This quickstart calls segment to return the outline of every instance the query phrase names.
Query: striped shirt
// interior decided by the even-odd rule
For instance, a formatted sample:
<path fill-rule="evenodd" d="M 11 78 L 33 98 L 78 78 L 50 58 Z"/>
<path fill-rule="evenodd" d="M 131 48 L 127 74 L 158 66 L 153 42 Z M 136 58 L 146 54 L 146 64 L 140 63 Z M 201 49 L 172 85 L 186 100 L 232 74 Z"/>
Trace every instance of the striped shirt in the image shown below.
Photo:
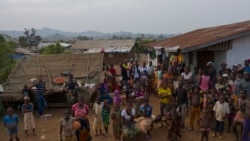
<path fill-rule="evenodd" d="M 40 96 L 44 96 L 43 95 L 45 91 L 45 86 L 46 86 L 45 82 L 39 82 L 35 84 L 36 90 L 36 94 Z"/>

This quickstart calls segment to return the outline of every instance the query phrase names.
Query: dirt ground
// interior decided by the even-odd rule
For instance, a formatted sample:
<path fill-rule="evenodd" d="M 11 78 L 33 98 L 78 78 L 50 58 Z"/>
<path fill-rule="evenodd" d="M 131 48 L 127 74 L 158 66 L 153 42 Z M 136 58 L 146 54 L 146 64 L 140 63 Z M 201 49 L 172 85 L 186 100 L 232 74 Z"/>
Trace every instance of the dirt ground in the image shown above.
<path fill-rule="evenodd" d="M 20 111 L 15 111 L 18 115 L 20 119 L 19 130 L 19 136 L 21 141 L 38 141 L 42 140 L 47 141 L 59 141 L 59 119 L 63 117 L 64 109 L 62 108 L 57 108 L 59 109 L 52 108 L 54 109 L 49 109 L 45 111 L 45 114 L 52 114 L 52 116 L 46 119 L 41 119 L 37 117 L 35 117 L 37 136 L 34 136 L 30 135 L 29 137 L 25 138 L 24 134 L 23 123 L 23 117 Z M 167 127 L 159 128 L 158 125 L 154 125 L 154 128 L 152 132 L 152 137 L 148 140 L 157 141 L 162 141 L 166 140 L 166 133 Z M 180 140 L 178 141 L 199 141 L 200 139 L 200 133 L 194 132 L 196 131 L 191 131 L 191 132 L 186 129 L 182 129 L 183 137 L 178 139 Z M 158 113 L 159 115 L 159 101 L 157 97 L 153 95 L 151 96 L 150 97 L 150 103 L 153 107 L 153 114 L 157 115 Z M 103 136 L 93 137 L 93 141 L 114 141 L 114 138 L 112 132 L 112 122 L 111 120 L 110 130 L 110 134 L 106 137 Z M 5 130 L 3 126 L 0 126 L 0 141 L 8 141 Z M 225 138 L 222 140 L 230 141 L 234 141 L 235 139 L 232 133 L 224 133 L 223 137 Z M 212 131 L 209 135 L 209 140 L 218 141 L 220 139 L 211 137 L 212 135 Z M 91 126 L 92 126 L 93 120 L 93 114 L 91 113 L 90 112 L 89 117 Z M 140 137 L 137 141 L 144 141 L 145 139 L 144 137 Z M 188 125 L 189 118 L 187 116 L 186 121 L 186 125 Z M 91 131 L 93 136 L 94 135 L 94 131 Z"/>

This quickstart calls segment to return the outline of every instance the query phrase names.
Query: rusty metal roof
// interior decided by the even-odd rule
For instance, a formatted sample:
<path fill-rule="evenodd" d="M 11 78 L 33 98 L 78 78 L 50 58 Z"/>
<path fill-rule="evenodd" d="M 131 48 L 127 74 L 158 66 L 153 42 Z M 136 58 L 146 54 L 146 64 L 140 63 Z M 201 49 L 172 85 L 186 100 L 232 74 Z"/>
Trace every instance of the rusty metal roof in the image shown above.
<path fill-rule="evenodd" d="M 222 42 L 233 39 L 238 38 L 242 36 L 250 35 L 250 20 L 248 21 L 247 21 L 236 23 L 218 26 L 199 29 L 189 32 L 173 37 L 158 41 L 147 44 L 146 47 L 156 47 L 169 48 L 177 46 L 183 51 L 181 52 L 186 52 L 203 48 Z"/>

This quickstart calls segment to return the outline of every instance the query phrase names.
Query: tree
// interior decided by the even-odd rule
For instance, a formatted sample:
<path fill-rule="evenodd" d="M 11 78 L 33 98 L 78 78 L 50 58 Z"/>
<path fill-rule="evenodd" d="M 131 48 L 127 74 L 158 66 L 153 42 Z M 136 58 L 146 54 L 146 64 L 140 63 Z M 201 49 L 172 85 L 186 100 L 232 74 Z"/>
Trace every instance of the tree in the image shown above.
<path fill-rule="evenodd" d="M 92 37 L 82 36 L 78 36 L 77 39 L 80 40 L 93 40 L 93 38 Z"/>
<path fill-rule="evenodd" d="M 36 31 L 34 28 L 31 28 L 31 32 L 30 36 L 33 37 L 35 37 Z"/>
<path fill-rule="evenodd" d="M 24 31 L 24 36 L 20 36 L 18 40 L 20 45 L 23 47 L 30 46 L 37 46 L 42 39 L 41 36 L 37 35 L 36 34 L 36 30 L 33 28 L 32 28 L 29 30 L 25 28 Z"/>
<path fill-rule="evenodd" d="M 22 47 L 26 47 L 27 43 L 27 38 L 24 36 L 19 36 L 18 41 L 21 46 Z"/>
<path fill-rule="evenodd" d="M 0 42 L 5 42 L 5 39 L 3 35 L 0 35 Z"/>
<path fill-rule="evenodd" d="M 64 49 L 65 48 L 61 46 L 59 42 L 57 42 L 56 45 L 53 44 L 41 49 L 40 52 L 40 53 L 45 55 L 48 54 L 64 54 L 65 53 Z"/>
<path fill-rule="evenodd" d="M 7 78 L 7 77 L 11 71 L 11 70 L 13 67 L 15 63 L 15 61 L 10 58 L 10 54 L 14 52 L 14 49 L 12 45 L 13 45 L 12 43 L 1 40 L 0 41 L 0 83 L 3 83 Z M 0 37 L 1 39 L 1 35 Z"/>
<path fill-rule="evenodd" d="M 36 41 L 41 42 L 42 41 L 42 37 L 39 35 L 35 35 L 35 37 Z"/>

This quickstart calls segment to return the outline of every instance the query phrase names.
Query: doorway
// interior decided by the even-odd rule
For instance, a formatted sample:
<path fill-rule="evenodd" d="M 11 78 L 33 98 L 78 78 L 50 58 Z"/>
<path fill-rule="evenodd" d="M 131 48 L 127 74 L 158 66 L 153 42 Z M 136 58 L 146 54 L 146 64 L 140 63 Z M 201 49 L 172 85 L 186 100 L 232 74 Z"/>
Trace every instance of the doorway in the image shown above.
<path fill-rule="evenodd" d="M 201 68 L 205 68 L 208 66 L 206 66 L 209 61 L 215 62 L 214 61 L 214 51 L 198 51 L 197 54 L 197 67 Z"/>

